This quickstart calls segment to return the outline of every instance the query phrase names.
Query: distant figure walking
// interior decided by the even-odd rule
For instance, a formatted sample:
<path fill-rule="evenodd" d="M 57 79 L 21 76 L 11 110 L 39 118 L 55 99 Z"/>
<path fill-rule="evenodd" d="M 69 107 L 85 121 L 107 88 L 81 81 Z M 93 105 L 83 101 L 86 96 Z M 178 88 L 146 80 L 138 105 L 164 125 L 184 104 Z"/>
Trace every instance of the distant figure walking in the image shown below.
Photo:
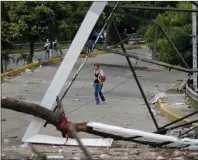
<path fill-rule="evenodd" d="M 53 51 L 52 51 L 54 47 L 53 44 L 54 44 L 51 40 L 50 44 L 49 49 L 50 47 L 49 52 L 49 58 L 53 57 L 52 56 Z"/>
<path fill-rule="evenodd" d="M 90 53 L 94 44 L 94 40 L 89 40 L 87 46 L 87 53 Z"/>
<path fill-rule="evenodd" d="M 44 46 L 45 54 L 45 59 L 49 59 L 49 54 L 50 44 L 48 38 L 47 41 Z"/>
<path fill-rule="evenodd" d="M 95 31 L 94 31 L 93 35 L 93 39 L 96 40 L 99 35 L 99 33 Z"/>
<path fill-rule="evenodd" d="M 56 52 L 57 52 L 57 41 L 56 39 L 53 43 L 53 47 Z"/>
<path fill-rule="evenodd" d="M 106 79 L 106 78 L 103 71 L 98 64 L 95 64 L 94 67 L 94 73 L 95 79 L 93 84 L 94 90 L 94 92 L 96 103 L 97 106 L 100 102 L 99 95 L 100 97 L 104 104 L 105 104 L 105 98 L 102 92 L 103 84 L 103 83 Z"/>

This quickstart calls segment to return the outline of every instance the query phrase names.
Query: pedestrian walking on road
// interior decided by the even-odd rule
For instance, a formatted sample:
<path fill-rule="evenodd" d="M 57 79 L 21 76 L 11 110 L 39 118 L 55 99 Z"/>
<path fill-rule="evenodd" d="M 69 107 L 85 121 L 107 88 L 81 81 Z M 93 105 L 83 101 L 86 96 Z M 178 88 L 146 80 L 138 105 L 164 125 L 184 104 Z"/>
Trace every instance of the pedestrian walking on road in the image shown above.
<path fill-rule="evenodd" d="M 105 98 L 102 92 L 103 84 L 103 83 L 106 79 L 106 76 L 105 76 L 103 71 L 98 64 L 95 64 L 94 67 L 94 73 L 95 79 L 93 84 L 95 97 L 96 103 L 97 106 L 100 102 L 99 95 L 100 97 L 104 104 L 105 104 Z"/>
<path fill-rule="evenodd" d="M 47 41 L 44 46 L 45 54 L 45 59 L 49 59 L 49 54 L 50 44 L 48 38 Z"/>
<path fill-rule="evenodd" d="M 53 44 L 53 42 L 51 40 L 49 47 L 50 48 L 49 51 L 49 58 L 51 58 L 53 53 L 53 51 L 52 51 L 54 47 Z"/>
<path fill-rule="evenodd" d="M 57 50 L 57 38 L 53 43 L 53 47 L 56 52 L 57 52 L 58 48 Z"/>
<path fill-rule="evenodd" d="M 89 40 L 87 44 L 87 53 L 90 53 L 94 44 L 94 41 L 93 40 Z"/>

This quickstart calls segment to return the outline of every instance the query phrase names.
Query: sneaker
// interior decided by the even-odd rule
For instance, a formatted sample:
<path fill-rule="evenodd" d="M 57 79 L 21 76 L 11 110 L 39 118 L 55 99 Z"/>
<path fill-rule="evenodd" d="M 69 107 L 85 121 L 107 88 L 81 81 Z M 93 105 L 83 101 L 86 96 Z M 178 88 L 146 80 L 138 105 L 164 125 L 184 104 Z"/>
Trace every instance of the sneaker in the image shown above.
<path fill-rule="evenodd" d="M 99 105 L 101 103 L 96 103 L 96 105 Z"/>
<path fill-rule="evenodd" d="M 106 101 L 103 101 L 103 104 L 106 104 Z"/>

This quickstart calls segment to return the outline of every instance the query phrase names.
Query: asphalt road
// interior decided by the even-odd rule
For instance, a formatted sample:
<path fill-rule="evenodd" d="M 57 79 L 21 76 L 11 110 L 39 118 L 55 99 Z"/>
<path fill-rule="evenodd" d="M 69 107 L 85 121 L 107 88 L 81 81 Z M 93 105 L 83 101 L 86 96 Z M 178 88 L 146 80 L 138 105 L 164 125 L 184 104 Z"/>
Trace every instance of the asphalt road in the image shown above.
<path fill-rule="evenodd" d="M 107 101 L 107 105 L 95 105 L 92 83 L 93 81 L 93 64 L 96 63 L 117 64 L 120 60 L 120 63 L 127 65 L 126 60 L 120 56 L 118 57 L 112 54 L 106 54 L 108 55 L 99 56 L 94 58 L 90 58 L 84 67 L 63 101 L 63 104 L 66 114 L 70 121 L 76 122 L 93 121 L 136 129 L 140 129 L 146 131 L 155 131 L 156 129 L 146 106 L 129 68 L 123 67 L 119 67 L 101 66 L 107 76 L 107 80 L 104 85 L 104 94 Z M 35 72 L 29 72 L 10 80 L 2 85 L 2 95 L 24 100 L 35 101 L 41 101 L 49 85 L 59 66 L 57 63 L 56 65 L 48 66 L 41 68 L 37 68 Z M 141 84 L 148 99 L 149 99 L 161 89 L 166 87 L 179 79 L 182 79 L 185 74 L 174 70 L 170 72 L 161 67 L 155 66 L 138 61 L 138 65 L 145 65 L 153 70 L 138 70 L 136 71 Z M 2 119 L 6 118 L 6 121 L 2 121 L 2 140 L 9 139 L 9 144 L 20 144 L 23 136 L 33 116 L 19 113 L 10 110 L 2 109 Z M 61 136 L 60 132 L 56 131 L 55 127 L 48 125 L 47 127 L 41 129 L 40 133 L 57 136 Z M 154 114 L 160 127 L 161 126 L 169 121 L 159 114 Z M 69 78 L 70 81 L 83 60 L 78 60 Z M 147 55 L 147 49 L 143 48 L 135 51 Z M 88 135 L 80 132 L 80 136 L 87 137 L 95 137 L 92 135 Z M 153 112 L 156 113 L 154 110 L 154 106 L 151 105 Z M 10 138 L 14 136 L 18 136 L 15 138 Z M 62 94 L 64 90 L 59 94 L 62 95 Z M 65 84 L 65 89 L 67 85 Z"/>

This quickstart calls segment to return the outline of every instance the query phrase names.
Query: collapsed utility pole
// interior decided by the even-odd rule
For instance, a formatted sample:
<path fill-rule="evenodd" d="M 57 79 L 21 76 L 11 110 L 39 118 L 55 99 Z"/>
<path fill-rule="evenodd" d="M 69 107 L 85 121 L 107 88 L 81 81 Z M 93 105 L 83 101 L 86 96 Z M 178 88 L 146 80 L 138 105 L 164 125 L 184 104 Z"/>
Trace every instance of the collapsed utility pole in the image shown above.
<path fill-rule="evenodd" d="M 194 37 L 192 39 L 193 55 L 192 53 L 193 57 L 193 69 L 197 69 L 197 39 L 198 38 Z M 192 33 L 193 35 L 197 35 L 196 26 L 197 28 L 197 19 L 196 12 L 192 12 Z M 198 80 L 198 76 L 196 72 L 194 72 L 193 75 L 193 87 L 194 91 L 198 91 L 197 84 Z M 196 8 L 196 5 L 192 4 L 192 9 L 195 10 L 196 10 L 197 6 Z"/>

